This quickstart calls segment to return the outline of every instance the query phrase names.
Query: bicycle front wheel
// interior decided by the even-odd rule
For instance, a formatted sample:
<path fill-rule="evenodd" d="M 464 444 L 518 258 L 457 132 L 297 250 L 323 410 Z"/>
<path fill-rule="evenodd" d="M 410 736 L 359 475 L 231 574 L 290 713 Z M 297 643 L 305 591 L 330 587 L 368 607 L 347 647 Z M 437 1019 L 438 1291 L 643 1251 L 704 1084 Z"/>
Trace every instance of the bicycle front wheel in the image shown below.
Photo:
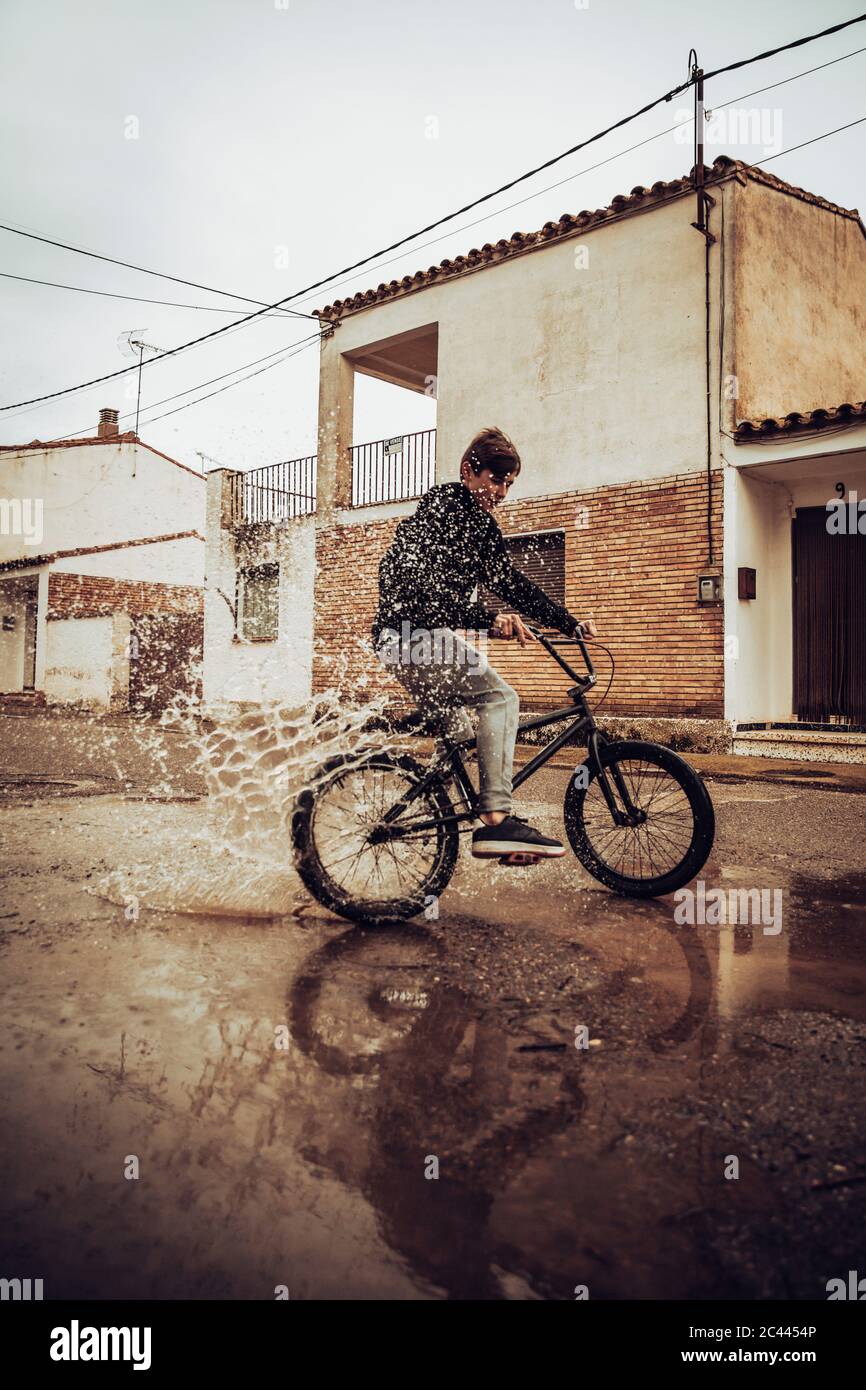
<path fill-rule="evenodd" d="M 457 861 L 458 835 L 454 821 L 415 831 L 411 823 L 444 817 L 454 812 L 444 784 L 438 778 L 412 800 L 394 823 L 406 829 L 401 837 L 376 840 L 375 833 L 387 813 L 421 782 L 426 771 L 413 757 L 372 753 L 336 757 L 325 765 L 312 785 L 298 796 L 292 819 L 292 836 L 296 869 L 309 892 L 324 906 L 349 920 L 371 922 L 405 920 L 430 907 L 448 885 Z"/>
<path fill-rule="evenodd" d="M 585 762 L 585 787 L 576 775 L 570 782 L 564 805 L 565 828 L 573 851 L 588 872 L 604 885 L 624 895 L 641 898 L 667 895 L 688 882 L 700 871 L 710 854 L 716 829 L 712 802 L 701 778 L 681 757 L 660 745 L 631 739 L 600 746 L 600 760 L 618 811 L 625 811 L 623 787 L 639 815 L 637 824 L 618 824 L 604 796 L 595 768 Z"/>

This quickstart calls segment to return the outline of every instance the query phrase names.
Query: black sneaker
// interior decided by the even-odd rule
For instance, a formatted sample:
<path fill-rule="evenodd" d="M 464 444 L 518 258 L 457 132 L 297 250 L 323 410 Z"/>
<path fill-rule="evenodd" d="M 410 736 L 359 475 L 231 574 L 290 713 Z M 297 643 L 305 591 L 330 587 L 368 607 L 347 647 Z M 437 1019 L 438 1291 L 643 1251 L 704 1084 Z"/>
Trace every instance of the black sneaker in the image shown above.
<path fill-rule="evenodd" d="M 509 815 L 496 826 L 484 825 L 472 834 L 472 856 L 477 857 L 500 857 L 518 853 L 530 854 L 540 857 L 560 857 L 566 853 L 565 847 L 560 841 L 545 836 L 519 816 Z"/>

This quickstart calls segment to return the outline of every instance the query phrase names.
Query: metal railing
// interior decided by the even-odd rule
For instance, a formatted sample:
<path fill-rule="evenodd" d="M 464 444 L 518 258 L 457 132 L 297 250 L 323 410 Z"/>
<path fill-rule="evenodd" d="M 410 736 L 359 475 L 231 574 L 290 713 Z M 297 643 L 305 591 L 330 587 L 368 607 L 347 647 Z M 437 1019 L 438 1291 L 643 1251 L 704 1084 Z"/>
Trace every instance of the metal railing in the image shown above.
<path fill-rule="evenodd" d="M 269 522 L 279 522 L 316 511 L 316 454 L 240 473 L 231 478 L 231 520 L 233 525 L 252 525 Z"/>
<path fill-rule="evenodd" d="M 350 447 L 352 483 L 351 507 L 359 507 L 422 496 L 435 482 L 436 429 L 430 429 Z M 236 526 L 279 522 L 316 511 L 316 480 L 317 454 L 235 474 L 230 480 L 231 524 Z"/>
<path fill-rule="evenodd" d="M 352 458 L 352 507 L 358 507 L 422 496 L 435 482 L 436 429 L 430 429 L 354 446 L 350 450 Z"/>

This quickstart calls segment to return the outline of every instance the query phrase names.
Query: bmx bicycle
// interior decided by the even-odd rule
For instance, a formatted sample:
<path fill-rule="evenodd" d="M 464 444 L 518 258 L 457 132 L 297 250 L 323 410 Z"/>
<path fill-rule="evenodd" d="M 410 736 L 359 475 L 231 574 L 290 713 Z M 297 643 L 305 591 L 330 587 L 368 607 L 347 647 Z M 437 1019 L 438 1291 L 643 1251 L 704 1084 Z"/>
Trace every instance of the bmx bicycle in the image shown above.
<path fill-rule="evenodd" d="M 371 748 L 333 756 L 320 765 L 295 802 L 290 823 L 294 861 L 304 885 L 319 903 L 348 920 L 372 923 L 405 920 L 419 914 L 446 889 L 456 867 L 460 834 L 469 832 L 478 814 L 478 795 L 463 760 L 477 738 L 451 739 L 444 734 L 440 719 L 416 713 L 394 723 L 394 731 L 433 734 L 438 740 L 432 762 L 426 767 L 411 754 Z M 616 893 L 636 898 L 660 897 L 684 886 L 703 868 L 713 845 L 715 826 L 713 804 L 701 778 L 682 758 L 662 745 L 639 740 L 610 740 L 598 726 L 585 697 L 598 680 L 582 632 L 558 643 L 578 646 L 587 674 L 576 672 L 541 630 L 529 629 L 574 684 L 567 692 L 570 702 L 565 708 L 520 719 L 518 733 L 562 722 L 565 727 L 517 772 L 512 780 L 515 791 L 571 741 L 585 742 L 587 756 L 570 777 L 563 808 L 566 834 L 573 853 L 591 876 Z"/>

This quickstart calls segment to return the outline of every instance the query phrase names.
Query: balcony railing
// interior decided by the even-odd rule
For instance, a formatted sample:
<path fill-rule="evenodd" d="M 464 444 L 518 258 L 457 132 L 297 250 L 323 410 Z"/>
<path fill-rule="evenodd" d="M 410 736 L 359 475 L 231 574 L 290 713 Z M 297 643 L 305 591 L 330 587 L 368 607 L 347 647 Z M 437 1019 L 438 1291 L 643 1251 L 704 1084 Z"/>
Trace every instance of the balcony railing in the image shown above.
<path fill-rule="evenodd" d="M 420 497 L 435 483 L 436 429 L 431 429 L 354 446 L 349 450 L 352 467 L 351 507 L 359 507 Z M 316 454 L 236 474 L 231 479 L 231 524 L 239 526 L 281 522 L 316 511 Z"/>
<path fill-rule="evenodd" d="M 352 507 L 358 507 L 413 498 L 423 495 L 435 482 L 436 429 L 429 429 L 352 447 Z"/>
<path fill-rule="evenodd" d="M 231 479 L 231 518 L 234 525 L 279 522 L 316 511 L 316 456 L 313 455 L 240 473 Z"/>

